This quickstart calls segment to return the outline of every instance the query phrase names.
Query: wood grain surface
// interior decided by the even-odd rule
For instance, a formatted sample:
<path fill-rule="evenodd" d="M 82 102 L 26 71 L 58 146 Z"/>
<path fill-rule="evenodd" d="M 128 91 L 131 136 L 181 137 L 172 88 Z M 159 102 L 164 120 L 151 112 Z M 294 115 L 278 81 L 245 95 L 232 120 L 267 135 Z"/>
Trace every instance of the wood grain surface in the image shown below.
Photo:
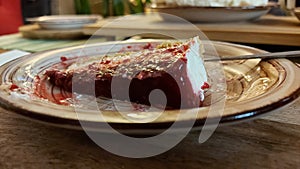
<path fill-rule="evenodd" d="M 0 108 L 0 152 L 1 156 L 0 161 L 0 169 L 11 168 L 79 168 L 116 169 L 133 169 L 137 168 L 154 169 L 176 168 L 185 169 L 190 168 L 194 169 L 203 168 L 218 168 L 222 169 L 245 168 L 255 169 L 260 168 L 281 168 L 295 169 L 300 168 L 300 118 L 299 114 L 300 100 L 293 104 L 280 110 L 267 115 L 263 118 L 228 126 L 219 127 L 210 139 L 203 144 L 198 144 L 199 131 L 193 131 L 177 146 L 165 153 L 154 157 L 142 159 L 133 159 L 117 156 L 110 153 L 97 146 L 84 132 L 58 128 L 29 120 Z M 293 123 L 285 119 L 294 119 Z"/>
<path fill-rule="evenodd" d="M 295 16 L 285 17 L 266 15 L 257 20 L 253 21 L 220 23 L 193 23 L 199 30 L 195 31 L 194 27 L 190 26 L 185 23 L 165 22 L 157 15 L 141 15 L 137 16 L 129 17 L 126 19 L 120 19 L 116 22 L 111 23 L 115 18 L 102 20 L 100 22 L 86 26 L 83 30 L 85 34 L 92 35 L 92 34 L 110 36 L 126 36 L 124 37 L 141 34 L 146 37 L 152 37 L 159 38 L 164 37 L 161 35 L 176 35 L 175 37 L 181 36 L 181 38 L 189 38 L 193 36 L 198 35 L 200 30 L 211 40 L 227 41 L 244 43 L 263 44 L 279 45 L 300 46 L 300 21 Z M 148 32 L 152 32 L 152 34 L 145 34 Z"/>
<path fill-rule="evenodd" d="M 6 50 L 0 48 L 0 54 L 6 52 Z"/>

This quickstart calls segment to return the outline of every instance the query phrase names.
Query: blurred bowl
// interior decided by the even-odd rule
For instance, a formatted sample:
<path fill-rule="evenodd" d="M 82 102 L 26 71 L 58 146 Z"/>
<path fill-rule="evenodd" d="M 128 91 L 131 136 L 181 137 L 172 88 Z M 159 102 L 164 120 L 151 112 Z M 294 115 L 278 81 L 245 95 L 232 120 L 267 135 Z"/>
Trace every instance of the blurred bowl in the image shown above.
<path fill-rule="evenodd" d="M 170 15 L 174 15 L 176 16 L 184 19 L 191 22 L 231 22 L 240 21 L 253 20 L 257 19 L 263 15 L 264 15 L 270 10 L 269 6 L 247 7 L 203 7 L 181 6 L 151 6 L 151 11 L 154 12 L 164 13 L 169 14 L 169 15 L 161 15 L 162 18 L 166 21 L 176 21 L 176 17 L 171 17 Z"/>
<path fill-rule="evenodd" d="M 32 22 L 34 22 L 41 26 L 42 28 L 47 29 L 78 29 L 83 27 L 84 25 L 94 23 L 98 20 L 102 19 L 102 17 L 98 15 L 52 15 L 48 16 L 44 16 L 33 18 L 28 18 L 25 20 Z"/>

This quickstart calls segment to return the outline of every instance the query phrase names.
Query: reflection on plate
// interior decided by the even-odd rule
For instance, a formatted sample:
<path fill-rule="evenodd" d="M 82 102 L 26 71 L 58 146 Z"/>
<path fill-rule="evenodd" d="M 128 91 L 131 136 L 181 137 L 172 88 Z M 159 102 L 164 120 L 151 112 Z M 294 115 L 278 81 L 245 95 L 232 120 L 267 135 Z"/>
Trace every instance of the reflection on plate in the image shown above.
<path fill-rule="evenodd" d="M 168 14 L 177 16 L 187 20 L 191 22 L 229 22 L 240 21 L 253 20 L 257 19 L 263 15 L 265 15 L 270 9 L 269 7 L 265 6 L 246 8 L 244 7 L 199 7 L 183 6 L 177 7 L 179 6 L 153 6 L 149 9 L 153 12 L 166 13 Z M 161 15 L 162 18 L 166 21 L 176 21 L 176 19 L 167 15 Z"/>
<path fill-rule="evenodd" d="M 0 69 L 1 84 L 0 97 L 0 102 L 1 106 L 22 115 L 58 126 L 63 127 L 80 129 L 78 118 L 82 121 L 86 122 L 90 129 L 105 132 L 110 132 L 105 130 L 101 130 L 101 124 L 108 121 L 113 127 L 124 133 L 138 134 L 139 133 L 157 133 L 169 127 L 177 118 L 178 114 L 190 110 L 166 110 L 156 119 L 150 123 L 135 123 L 125 118 L 118 112 L 105 106 L 100 108 L 106 121 L 98 121 L 99 112 L 94 112 L 87 106 L 82 105 L 82 111 L 76 113 L 73 106 L 68 106 L 56 104 L 48 100 L 33 97 L 32 94 L 22 90 L 13 92 L 7 89 L 11 83 L 15 84 L 22 88 L 26 88 L 32 91 L 34 87 L 33 83 L 35 76 L 40 75 L 47 69 L 60 61 L 61 56 L 69 57 L 99 55 L 99 53 L 112 49 L 118 51 L 124 47 L 145 44 L 150 41 L 105 43 L 60 49 L 30 55 L 5 64 Z M 296 75 L 300 69 L 291 62 L 285 59 L 260 61 L 258 58 L 253 60 L 235 61 L 227 61 L 223 63 L 227 82 L 227 99 L 223 115 L 221 117 L 221 124 L 243 120 L 277 109 L 295 100 L 300 94 L 300 76 Z M 212 42 L 220 56 L 227 57 L 235 55 L 242 55 L 263 52 L 263 51 L 249 47 L 219 42 Z M 208 103 L 207 106 L 194 109 L 198 112 L 196 120 L 195 127 L 201 127 L 207 118 L 207 114 L 210 108 L 213 104 Z M 128 115 L 147 115 L 156 114 L 157 112 L 128 111 Z M 183 124 L 191 120 L 191 115 L 181 119 Z M 103 99 L 102 104 L 110 105 L 110 100 Z M 208 71 L 212 71 L 213 65 L 209 65 Z M 218 118 L 217 116 L 210 116 L 211 119 Z M 64 94 L 61 90 L 58 94 Z M 49 90 L 54 89 L 50 86 Z M 52 97 L 55 98 L 55 92 Z M 216 64 L 214 63 L 205 63 L 208 64 Z M 155 44 L 155 41 L 150 42 Z"/>
<path fill-rule="evenodd" d="M 95 15 L 53 15 L 49 16 L 43 16 L 35 18 L 28 18 L 27 21 L 34 22 L 35 22 L 45 29 L 75 29 L 80 28 L 87 24 L 95 23 L 97 20 L 102 18 L 101 16 Z"/>

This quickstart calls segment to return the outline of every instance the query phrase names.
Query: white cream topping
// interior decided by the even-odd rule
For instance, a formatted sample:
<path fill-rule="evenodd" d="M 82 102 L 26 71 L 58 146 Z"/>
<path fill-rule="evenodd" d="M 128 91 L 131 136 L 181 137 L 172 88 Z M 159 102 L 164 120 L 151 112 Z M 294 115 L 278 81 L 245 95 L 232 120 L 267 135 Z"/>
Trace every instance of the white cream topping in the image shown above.
<path fill-rule="evenodd" d="M 202 101 L 204 100 L 204 96 L 203 91 L 201 88 L 204 84 L 204 83 L 208 81 L 207 74 L 202 56 L 202 50 L 200 42 L 199 37 L 194 37 L 193 40 L 196 43 L 192 43 L 189 50 L 186 54 L 187 62 L 187 73 L 190 79 L 192 85 L 193 91 L 196 93 L 194 94 L 199 94 Z"/>

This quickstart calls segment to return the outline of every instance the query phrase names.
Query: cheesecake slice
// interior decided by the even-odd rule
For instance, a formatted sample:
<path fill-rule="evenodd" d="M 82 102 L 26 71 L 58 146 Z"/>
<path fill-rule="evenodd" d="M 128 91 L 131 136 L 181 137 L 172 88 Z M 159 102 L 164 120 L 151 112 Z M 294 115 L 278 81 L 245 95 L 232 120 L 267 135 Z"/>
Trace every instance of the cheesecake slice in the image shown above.
<path fill-rule="evenodd" d="M 202 46 L 198 36 L 189 40 L 182 42 L 165 42 L 154 47 L 148 48 L 152 44 L 147 44 L 145 48 L 139 51 L 118 53 L 108 56 L 104 56 L 97 60 L 83 66 L 71 66 L 65 70 L 51 69 L 46 71 L 45 75 L 52 84 L 66 91 L 79 93 L 80 94 L 94 95 L 97 97 L 103 97 L 129 101 L 141 104 L 152 105 L 158 107 L 165 107 L 171 109 L 199 107 L 204 99 L 204 90 L 209 87 L 208 82 L 207 75 L 202 57 Z M 155 95 L 154 89 L 158 89 L 161 93 L 160 95 Z"/>

